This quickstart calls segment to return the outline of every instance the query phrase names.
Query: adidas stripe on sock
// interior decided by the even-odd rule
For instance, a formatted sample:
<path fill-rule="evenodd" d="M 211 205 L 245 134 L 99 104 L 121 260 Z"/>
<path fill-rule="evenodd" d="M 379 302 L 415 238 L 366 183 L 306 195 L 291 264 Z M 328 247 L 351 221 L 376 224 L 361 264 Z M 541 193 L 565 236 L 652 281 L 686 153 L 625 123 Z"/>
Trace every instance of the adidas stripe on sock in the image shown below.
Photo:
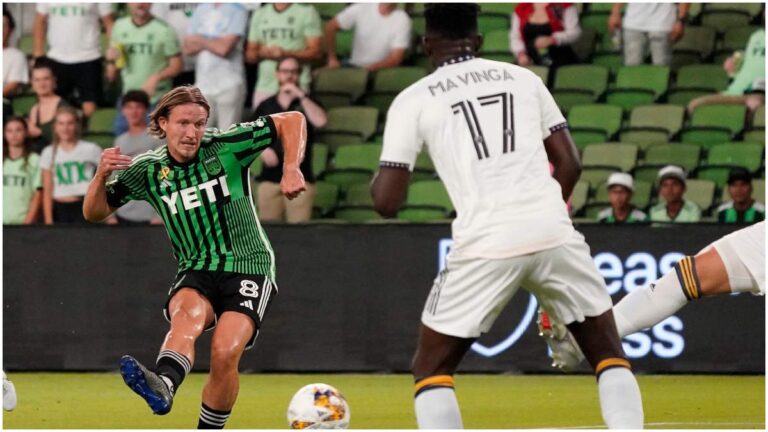
<path fill-rule="evenodd" d="M 225 411 L 212 409 L 202 402 L 198 425 L 198 429 L 223 429 L 231 413 L 231 410 Z"/>
<path fill-rule="evenodd" d="M 173 385 L 169 386 L 172 393 L 176 391 L 183 381 L 185 377 L 191 370 L 191 363 L 186 357 L 172 350 L 162 350 L 158 356 L 156 364 L 156 372 L 162 377 L 169 379 Z"/>

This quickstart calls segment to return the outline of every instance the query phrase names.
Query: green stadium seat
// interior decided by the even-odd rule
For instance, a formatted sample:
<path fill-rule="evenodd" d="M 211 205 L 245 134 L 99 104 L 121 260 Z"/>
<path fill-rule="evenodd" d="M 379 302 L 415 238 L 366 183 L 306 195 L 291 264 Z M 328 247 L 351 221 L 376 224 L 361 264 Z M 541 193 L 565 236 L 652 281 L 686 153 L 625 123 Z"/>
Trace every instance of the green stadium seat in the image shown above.
<path fill-rule="evenodd" d="M 377 131 L 378 117 L 378 109 L 371 107 L 356 107 L 338 107 L 327 110 L 328 121 L 324 128 L 316 131 L 316 139 L 319 141 L 329 145 L 332 152 L 341 145 L 352 144 L 361 144 L 367 141 Z"/>
<path fill-rule="evenodd" d="M 590 167 L 583 168 L 580 180 L 588 182 L 595 189 L 600 183 L 605 183 L 610 175 L 616 172 L 621 172 L 617 169 L 613 168 Z"/>
<path fill-rule="evenodd" d="M 706 165 L 724 165 L 744 167 L 751 172 L 754 173 L 760 168 L 765 148 L 763 145 L 754 143 L 725 143 L 711 147 L 708 154 Z"/>
<path fill-rule="evenodd" d="M 314 79 L 312 97 L 316 99 L 323 105 L 326 110 L 337 107 L 343 107 L 348 106 L 355 102 L 365 93 L 368 79 L 368 71 L 361 68 L 343 68 L 333 69 L 323 68 L 318 70 L 317 77 Z"/>
<path fill-rule="evenodd" d="M 673 54 L 687 54 L 692 56 L 695 62 L 699 62 L 709 57 L 714 50 L 715 46 L 716 34 L 715 30 L 709 27 L 690 26 L 686 26 L 683 35 L 673 46 Z"/>
<path fill-rule="evenodd" d="M 12 97 L 11 101 L 13 112 L 15 116 L 27 117 L 32 108 L 37 102 L 37 98 L 35 95 L 23 94 Z"/>
<path fill-rule="evenodd" d="M 670 104 L 679 105 L 685 107 L 695 98 L 712 94 L 710 91 L 701 89 L 691 88 L 676 88 L 669 91 L 667 97 L 667 103 Z"/>
<path fill-rule="evenodd" d="M 348 186 L 343 202 L 344 206 L 366 206 L 371 207 L 374 205 L 369 182 L 354 184 Z"/>
<path fill-rule="evenodd" d="M 741 27 L 736 27 L 730 28 L 724 33 L 721 48 L 717 52 L 729 56 L 735 51 L 744 50 L 752 34 L 761 28 L 757 26 L 743 26 Z"/>
<path fill-rule="evenodd" d="M 369 144 L 361 144 L 359 145 L 348 145 L 340 147 L 336 152 L 333 162 L 333 168 L 326 170 L 322 178 L 325 181 L 337 185 L 343 189 L 355 183 L 362 183 L 370 181 L 378 166 L 379 158 L 381 154 L 381 146 Z"/>
<path fill-rule="evenodd" d="M 593 54 L 592 59 L 592 64 L 604 66 L 608 68 L 611 72 L 614 76 L 618 71 L 624 65 L 623 58 L 622 54 L 617 52 L 609 51 L 598 51 Z"/>
<path fill-rule="evenodd" d="M 579 180 L 574 187 L 570 199 L 569 199 L 571 207 L 571 216 L 579 214 L 584 207 L 588 200 L 590 188 L 590 182 L 583 180 Z"/>
<path fill-rule="evenodd" d="M 353 42 L 354 38 L 354 32 L 350 31 L 340 31 L 336 33 L 335 44 L 335 48 L 336 54 L 340 57 L 348 57 L 351 55 Z"/>
<path fill-rule="evenodd" d="M 616 83 L 614 87 L 609 89 L 606 94 L 606 102 L 610 104 L 622 106 L 626 111 L 640 105 L 644 105 L 652 103 L 665 93 L 668 88 L 670 69 L 665 66 L 641 65 L 639 66 L 627 66 L 619 68 L 616 79 Z"/>
<path fill-rule="evenodd" d="M 445 219 L 453 209 L 452 203 L 443 183 L 438 180 L 414 182 L 408 187 L 408 195 L 405 204 L 398 214 L 398 219 L 408 220 L 414 222 L 420 222 Z"/>
<path fill-rule="evenodd" d="M 588 65 L 571 65 L 558 68 L 552 93 L 562 111 L 567 111 L 573 106 L 593 103 L 604 93 L 608 85 L 609 71 L 606 67 L 602 66 Z"/>
<path fill-rule="evenodd" d="M 117 114 L 117 108 L 98 108 L 91 116 L 88 122 L 88 133 L 112 134 L 114 129 L 114 121 Z"/>
<path fill-rule="evenodd" d="M 752 19 L 749 13 L 745 11 L 725 9 L 721 10 L 713 10 L 708 6 L 701 14 L 701 24 L 707 27 L 711 27 L 719 33 L 725 33 L 729 28 L 741 27 L 749 25 Z"/>
<path fill-rule="evenodd" d="M 486 14 L 481 13 L 478 17 L 478 31 L 483 34 L 487 34 L 495 30 L 502 30 L 509 31 L 510 27 L 510 15 Z"/>
<path fill-rule="evenodd" d="M 572 107 L 568 114 L 568 122 L 572 133 L 577 132 L 585 132 L 585 135 L 592 134 L 591 137 L 603 136 L 604 138 L 596 142 L 604 142 L 609 140 L 620 129 L 622 121 L 622 107 L 604 104 L 591 104 L 589 105 L 580 105 Z"/>
<path fill-rule="evenodd" d="M 673 143 L 675 144 L 663 144 L 654 146 L 649 148 L 646 153 L 643 162 L 640 166 L 652 165 L 660 168 L 664 166 L 672 164 L 680 166 L 689 172 L 694 170 L 699 164 L 702 151 L 701 147 L 694 144 Z"/>
<path fill-rule="evenodd" d="M 109 148 L 114 147 L 115 136 L 111 133 L 89 133 L 84 135 L 82 139 L 86 141 L 98 144 L 101 148 L 105 149 Z"/>
<path fill-rule="evenodd" d="M 657 104 L 659 105 L 647 105 L 635 107 L 630 113 L 629 126 L 620 131 L 620 141 L 625 142 L 635 142 L 643 148 L 655 144 L 668 142 L 672 136 L 676 135 L 681 129 L 683 125 L 685 110 L 682 106 Z"/>
<path fill-rule="evenodd" d="M 24 34 L 19 38 L 18 43 L 18 49 L 30 58 L 33 55 L 34 47 L 34 39 L 33 35 L 29 34 Z"/>
<path fill-rule="evenodd" d="M 730 11 L 738 11 L 746 13 L 753 19 L 757 17 L 765 6 L 761 3 L 737 3 L 725 2 L 723 3 L 707 3 L 704 8 L 707 11 L 719 11 L 723 10 Z"/>
<path fill-rule="evenodd" d="M 696 179 L 686 179 L 686 191 L 684 195 L 685 199 L 692 201 L 699 206 L 703 213 L 706 213 L 712 207 L 715 198 L 716 184 L 710 180 Z"/>
<path fill-rule="evenodd" d="M 363 206 L 345 207 L 336 208 L 334 211 L 334 217 L 337 219 L 353 223 L 361 223 L 369 221 L 383 219 L 381 215 L 376 212 L 373 207 Z"/>
<path fill-rule="evenodd" d="M 633 169 L 632 174 L 635 181 L 644 181 L 655 185 L 656 179 L 657 181 L 658 171 L 665 165 L 647 164 L 643 163 L 638 165 Z"/>
<path fill-rule="evenodd" d="M 484 57 L 488 54 L 493 53 L 498 53 L 511 54 L 511 51 L 509 43 L 509 31 L 502 29 L 492 31 L 484 35 L 481 51 Z"/>
<path fill-rule="evenodd" d="M 438 178 L 431 158 L 426 149 L 422 149 L 422 150 L 417 157 L 413 171 L 411 175 L 411 181 L 432 180 Z"/>
<path fill-rule="evenodd" d="M 638 148 L 635 144 L 619 143 L 600 143 L 588 145 L 584 150 L 582 158 L 582 165 L 586 168 L 607 168 L 619 170 L 625 172 L 630 171 L 637 164 Z"/>
<path fill-rule="evenodd" d="M 536 65 L 533 65 L 524 67 L 531 71 L 535 74 L 540 77 L 545 84 L 548 82 L 549 72 L 549 67 L 547 66 Z"/>
<path fill-rule="evenodd" d="M 426 27 L 425 19 L 423 15 L 417 15 L 411 17 L 412 25 L 412 31 L 416 37 L 425 35 Z"/>
<path fill-rule="evenodd" d="M 403 90 L 426 75 L 426 71 L 422 68 L 418 67 L 397 67 L 379 70 L 374 77 L 373 90 L 365 95 L 366 105 L 377 108 L 382 116 L 385 115 L 390 105 L 396 96 Z"/>
<path fill-rule="evenodd" d="M 329 153 L 329 149 L 326 144 L 318 143 L 314 143 L 312 146 L 312 171 L 316 178 L 317 177 L 321 176 L 325 171 L 327 169 Z"/>
<path fill-rule="evenodd" d="M 597 34 L 593 29 L 583 28 L 580 36 L 575 42 L 571 44 L 571 47 L 581 62 L 589 62 L 596 49 L 597 38 Z"/>
<path fill-rule="evenodd" d="M 720 143 L 730 141 L 732 136 L 744 129 L 746 110 L 745 105 L 723 105 L 714 104 L 710 105 L 703 105 L 696 108 L 691 117 L 690 126 L 683 129 L 681 133 L 681 142 L 700 144 L 707 148 Z"/>
<path fill-rule="evenodd" d="M 762 105 L 755 110 L 752 117 L 750 124 L 752 128 L 759 128 L 764 129 L 766 125 L 765 122 L 765 107 L 766 106 Z"/>
<path fill-rule="evenodd" d="M 324 19 L 330 20 L 336 16 L 340 12 L 347 7 L 347 3 L 312 3 L 311 5 L 315 8 L 320 16 Z"/>
<path fill-rule="evenodd" d="M 589 12 L 581 14 L 580 20 L 580 24 L 583 29 L 589 29 L 594 31 L 600 40 L 604 34 L 608 33 L 608 25 L 609 11 Z"/>
<path fill-rule="evenodd" d="M 336 206 L 338 202 L 339 192 L 339 188 L 337 185 L 318 180 L 315 184 L 316 191 L 313 203 L 313 213 L 315 217 L 322 217 L 328 215 Z"/>
<path fill-rule="evenodd" d="M 634 206 L 641 209 L 645 209 L 650 203 L 653 186 L 653 182 L 641 180 L 635 180 L 634 183 L 635 189 L 631 201 Z M 598 202 L 605 203 L 609 202 L 608 195 L 608 191 L 606 187 L 606 183 L 603 183 L 597 186 L 594 202 Z"/>
<path fill-rule="evenodd" d="M 729 79 L 721 65 L 707 64 L 698 64 L 683 67 L 678 71 L 674 89 L 682 88 L 689 89 L 691 88 L 700 89 L 713 93 L 725 90 L 728 87 Z"/>
<path fill-rule="evenodd" d="M 515 8 L 516 4 L 514 3 L 479 3 L 480 7 L 481 14 L 493 14 L 510 16 L 513 12 Z"/>
<path fill-rule="evenodd" d="M 757 129 L 751 129 L 745 132 L 742 139 L 746 142 L 755 142 L 763 144 L 766 142 L 765 132 L 765 128 L 761 128 Z"/>

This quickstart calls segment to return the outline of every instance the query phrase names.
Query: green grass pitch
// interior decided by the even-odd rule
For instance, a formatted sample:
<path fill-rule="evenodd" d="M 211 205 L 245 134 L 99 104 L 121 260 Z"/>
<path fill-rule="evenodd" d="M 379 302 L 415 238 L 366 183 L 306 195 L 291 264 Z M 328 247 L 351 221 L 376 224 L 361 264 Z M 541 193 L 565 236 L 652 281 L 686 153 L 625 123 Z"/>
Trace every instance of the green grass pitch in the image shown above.
<path fill-rule="evenodd" d="M 19 403 L 16 411 L 3 413 L 4 428 L 196 428 L 201 392 L 207 375 L 195 373 L 187 378 L 175 400 L 172 412 L 165 416 L 154 416 L 142 400 L 128 389 L 117 373 L 9 373 L 17 389 Z M 602 428 L 595 379 L 590 376 L 526 375 L 462 375 L 455 377 L 465 428 Z M 297 375 L 292 374 L 246 374 L 241 376 L 240 394 L 227 428 L 282 429 L 287 427 L 285 412 L 292 394 L 306 383 L 323 382 L 336 386 L 344 393 L 351 405 L 351 428 L 416 428 L 412 405 L 412 381 L 409 375 L 350 374 Z M 682 428 L 765 429 L 765 376 L 639 376 L 639 382 L 643 396 L 647 428 L 677 429 Z"/>

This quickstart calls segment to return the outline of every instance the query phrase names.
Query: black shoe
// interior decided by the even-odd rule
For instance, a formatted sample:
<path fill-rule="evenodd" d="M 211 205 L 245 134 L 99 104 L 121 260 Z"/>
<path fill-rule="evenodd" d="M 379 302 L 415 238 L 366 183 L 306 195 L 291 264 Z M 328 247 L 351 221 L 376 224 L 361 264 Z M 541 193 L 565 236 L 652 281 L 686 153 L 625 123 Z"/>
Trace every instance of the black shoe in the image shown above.
<path fill-rule="evenodd" d="M 157 374 L 147 369 L 131 356 L 126 355 L 121 358 L 120 365 L 120 371 L 125 383 L 136 393 L 144 399 L 155 414 L 162 415 L 167 414 L 171 409 L 173 401 L 173 396 L 170 390 L 166 384 Z"/>

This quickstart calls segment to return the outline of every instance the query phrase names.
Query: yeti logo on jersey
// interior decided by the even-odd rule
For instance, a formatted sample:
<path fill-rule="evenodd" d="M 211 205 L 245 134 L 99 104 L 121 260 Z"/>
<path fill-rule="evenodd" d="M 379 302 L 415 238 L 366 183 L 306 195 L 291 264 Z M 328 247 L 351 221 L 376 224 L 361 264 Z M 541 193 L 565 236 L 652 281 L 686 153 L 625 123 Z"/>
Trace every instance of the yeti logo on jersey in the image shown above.
<path fill-rule="evenodd" d="M 207 199 L 209 203 L 213 203 L 217 201 L 215 189 L 217 184 L 221 190 L 222 195 L 226 197 L 230 196 L 226 180 L 226 176 L 221 176 L 216 179 L 213 179 L 195 186 L 190 187 L 174 192 L 169 196 L 161 196 L 161 199 L 167 204 L 169 209 L 174 216 L 178 213 L 178 208 L 177 204 L 180 197 L 182 206 L 186 210 L 191 210 L 200 207 L 202 204 L 203 195 Z"/>
<path fill-rule="evenodd" d="M 222 166 L 217 156 L 214 155 L 204 160 L 203 164 L 206 171 L 209 175 L 215 175 L 221 173 Z"/>

